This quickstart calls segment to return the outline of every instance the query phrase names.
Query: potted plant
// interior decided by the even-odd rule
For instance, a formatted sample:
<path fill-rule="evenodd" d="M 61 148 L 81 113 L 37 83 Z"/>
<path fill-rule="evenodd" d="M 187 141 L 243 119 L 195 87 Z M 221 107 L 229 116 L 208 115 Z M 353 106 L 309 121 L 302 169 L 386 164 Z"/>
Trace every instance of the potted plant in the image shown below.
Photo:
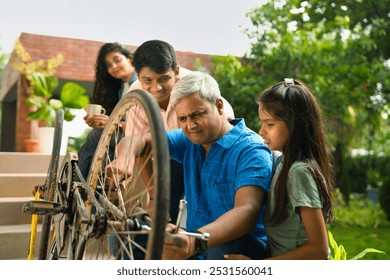
<path fill-rule="evenodd" d="M 52 98 L 59 85 L 58 79 L 54 76 L 46 76 L 41 73 L 37 72 L 31 74 L 30 82 L 32 91 L 26 102 L 32 109 L 26 119 L 39 121 L 45 123 L 46 127 L 38 127 L 38 134 L 41 148 L 40 151 L 46 153 L 51 153 L 52 142 L 54 130 L 53 126 L 55 121 L 56 110 L 60 108 L 64 109 L 64 120 L 69 121 L 73 120 L 75 116 L 71 110 L 74 109 L 83 109 L 89 102 L 89 97 L 85 94 L 86 90 L 79 85 L 73 82 L 67 82 L 63 85 L 59 94 L 59 99 Z M 67 143 L 67 136 L 62 140 Z"/>
<path fill-rule="evenodd" d="M 61 107 L 64 111 L 64 117 L 65 121 L 71 121 L 75 116 L 71 110 L 84 108 L 89 102 L 89 97 L 85 93 L 85 89 L 79 85 L 73 82 L 68 82 L 63 85 L 59 94 L 59 99 L 53 98 L 54 94 L 59 86 L 59 82 L 55 75 L 55 70 L 63 61 L 64 57 L 60 54 L 46 60 L 32 60 L 30 56 L 23 46 L 20 40 L 16 40 L 14 47 L 15 55 L 12 62 L 14 68 L 18 70 L 25 78 L 28 83 L 28 97 L 26 100 L 27 104 L 31 106 L 31 110 L 27 116 L 27 119 L 33 122 L 31 139 L 26 139 L 26 142 L 34 142 L 39 136 L 44 134 L 44 131 L 49 131 L 52 135 L 54 132 L 55 111 Z M 40 152 L 51 153 L 52 141 L 53 136 L 49 136 L 48 143 L 40 143 Z M 46 127 L 39 127 L 38 123 L 42 124 Z"/>
<path fill-rule="evenodd" d="M 37 120 L 44 121 L 48 127 L 52 127 L 54 122 L 55 115 L 55 111 L 61 107 L 64 111 L 64 118 L 67 122 L 73 120 L 75 116 L 71 111 L 71 109 L 83 109 L 89 102 L 89 97 L 85 93 L 85 89 L 79 85 L 73 82 L 66 82 L 61 89 L 59 97 L 61 99 L 56 99 L 52 98 L 55 91 L 58 87 L 58 79 L 54 76 L 46 76 L 41 73 L 33 73 L 31 77 L 32 93 L 27 99 L 26 103 L 34 108 L 28 115 L 27 118 L 31 120 Z"/>

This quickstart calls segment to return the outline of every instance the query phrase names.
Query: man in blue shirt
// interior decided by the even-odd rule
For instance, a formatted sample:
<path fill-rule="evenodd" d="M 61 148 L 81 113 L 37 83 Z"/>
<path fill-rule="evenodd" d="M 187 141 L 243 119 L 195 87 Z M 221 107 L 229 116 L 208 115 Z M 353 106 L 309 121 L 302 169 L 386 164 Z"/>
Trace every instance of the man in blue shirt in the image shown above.
<path fill-rule="evenodd" d="M 243 119 L 237 119 L 228 121 L 224 115 L 224 107 L 219 88 L 217 83 L 210 75 L 199 72 L 194 72 L 178 80 L 173 89 L 171 95 L 171 104 L 175 110 L 181 129 L 167 131 L 170 153 L 174 159 L 183 164 L 185 192 L 187 203 L 187 210 L 186 231 L 191 232 L 196 231 L 211 234 L 207 242 L 183 234 L 177 233 L 177 237 L 183 239 L 183 246 L 179 248 L 172 244 L 170 237 L 165 240 L 164 259 L 223 259 L 223 254 L 238 253 L 245 253 L 255 259 L 265 258 L 266 239 L 263 222 L 265 197 L 268 191 L 272 174 L 272 154 L 259 135 L 246 127 Z M 168 229 L 173 231 L 176 226 L 169 224 Z"/>

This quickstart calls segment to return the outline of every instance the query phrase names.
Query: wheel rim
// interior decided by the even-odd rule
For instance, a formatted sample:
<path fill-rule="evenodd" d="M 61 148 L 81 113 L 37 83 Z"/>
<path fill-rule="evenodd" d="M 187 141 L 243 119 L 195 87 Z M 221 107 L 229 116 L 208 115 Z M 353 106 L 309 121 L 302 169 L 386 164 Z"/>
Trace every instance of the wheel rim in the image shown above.
<path fill-rule="evenodd" d="M 85 246 L 84 258 L 91 259 L 161 259 L 163 242 L 169 203 L 169 158 L 164 126 L 162 122 L 157 102 L 146 91 L 136 91 L 129 94 L 121 100 L 115 108 L 103 132 L 92 162 L 87 184 L 93 193 L 97 193 L 100 202 L 105 210 L 105 228 L 99 233 L 92 233 L 87 239 Z M 132 117 L 127 117 L 127 123 L 131 122 L 130 127 L 135 127 L 146 121 L 142 126 L 149 127 L 152 135 L 152 146 L 149 152 L 133 161 L 129 160 L 124 164 L 131 174 L 126 174 L 122 180 L 115 180 L 108 187 L 105 167 L 118 157 L 118 149 L 110 149 L 110 141 L 119 142 L 122 136 L 118 128 L 119 123 L 128 110 L 132 110 Z M 124 226 L 124 220 L 131 220 L 135 218 L 141 225 L 142 229 L 132 230 L 128 225 Z M 134 131 L 127 130 L 128 145 L 134 145 L 136 137 L 131 134 L 139 134 Z M 96 221 L 102 218 L 95 215 L 93 207 L 89 204 L 90 215 Z M 151 218 L 146 217 L 145 213 L 149 213 Z"/>

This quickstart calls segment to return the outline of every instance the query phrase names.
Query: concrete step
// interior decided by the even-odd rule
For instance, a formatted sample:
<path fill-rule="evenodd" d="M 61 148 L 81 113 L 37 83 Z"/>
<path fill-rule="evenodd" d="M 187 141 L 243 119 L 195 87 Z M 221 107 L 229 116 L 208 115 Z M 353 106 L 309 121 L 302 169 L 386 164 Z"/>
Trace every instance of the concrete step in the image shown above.
<path fill-rule="evenodd" d="M 51 155 L 36 153 L 0 152 L 0 260 L 27 260 L 30 235 L 31 220 L 32 216 L 22 211 L 24 203 L 34 199 L 32 192 L 34 186 L 44 184 L 47 176 L 48 167 L 50 163 Z M 35 256 L 38 256 L 42 216 L 39 216 L 36 243 Z M 59 162 L 62 163 L 62 155 Z"/>
<path fill-rule="evenodd" d="M 42 185 L 46 182 L 47 173 L 0 173 L 0 197 L 21 197 L 32 196 L 32 191 L 35 185 Z"/>
<path fill-rule="evenodd" d="M 26 260 L 28 256 L 31 229 L 30 224 L 23 224 L 19 225 L 4 225 L 0 226 L 0 260 Z M 40 237 L 41 233 L 41 225 L 38 225 L 36 234 L 34 255 L 36 260 L 39 252 Z"/>
<path fill-rule="evenodd" d="M 31 196 L 29 197 L 24 197 L 8 198 L 0 197 L 0 225 L 14 225 L 27 224 L 31 223 L 31 214 L 25 213 L 23 211 L 23 204 L 26 202 L 35 199 Z"/>
<path fill-rule="evenodd" d="M 11 152 L 10 152 L 0 152 L 0 173 L 47 173 L 50 162 L 51 155 L 36 153 Z M 61 163 L 64 156 L 62 155 L 59 162 Z"/>

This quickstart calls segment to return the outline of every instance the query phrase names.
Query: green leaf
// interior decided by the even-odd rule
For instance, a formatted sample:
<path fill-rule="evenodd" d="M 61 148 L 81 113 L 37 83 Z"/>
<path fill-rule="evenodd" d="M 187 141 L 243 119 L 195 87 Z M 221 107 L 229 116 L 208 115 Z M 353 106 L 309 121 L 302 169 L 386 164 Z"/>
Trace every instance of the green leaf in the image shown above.
<path fill-rule="evenodd" d="M 332 233 L 328 230 L 328 236 L 329 244 L 334 254 L 333 257 L 331 254 L 330 259 L 331 260 L 346 260 L 347 253 L 343 245 L 338 245 L 334 238 Z"/>
<path fill-rule="evenodd" d="M 31 106 L 42 107 L 42 102 L 40 101 L 41 100 L 35 97 L 28 97 L 26 100 L 26 104 L 30 105 Z"/>
<path fill-rule="evenodd" d="M 328 238 L 330 246 L 331 247 L 334 254 L 334 256 L 330 255 L 330 260 L 346 260 L 347 258 L 347 253 L 343 245 L 338 245 L 336 241 L 334 239 L 332 234 L 328 229 Z M 365 254 L 370 253 L 381 253 L 386 254 L 385 252 L 375 249 L 371 248 L 367 248 L 350 260 L 356 260 L 362 258 Z"/>
<path fill-rule="evenodd" d="M 55 110 L 56 110 L 63 107 L 63 103 L 60 100 L 56 99 L 50 99 L 49 101 L 49 105 Z"/>
<path fill-rule="evenodd" d="M 328 230 L 328 235 L 329 243 L 332 249 L 333 248 L 337 248 L 338 246 L 338 245 L 334 238 L 332 233 Z"/>
<path fill-rule="evenodd" d="M 50 110 L 46 105 L 45 107 L 41 107 L 41 108 L 33 112 L 30 112 L 27 116 L 28 119 L 31 120 L 46 120 L 50 119 Z"/>
<path fill-rule="evenodd" d="M 58 81 L 56 77 L 52 76 L 45 76 L 41 73 L 33 73 L 31 76 L 31 80 L 33 88 L 33 93 L 34 95 L 42 97 L 48 99 L 53 95 L 53 93 L 58 86 Z"/>
<path fill-rule="evenodd" d="M 355 260 L 359 259 L 363 257 L 368 253 L 379 253 L 386 254 L 385 252 L 375 249 L 371 248 L 367 248 L 361 252 L 357 255 L 352 258 L 351 259 L 351 260 Z"/>
<path fill-rule="evenodd" d="M 75 115 L 71 113 L 70 109 L 69 108 L 65 108 L 64 111 L 64 120 L 67 121 L 72 121 L 75 117 Z"/>
<path fill-rule="evenodd" d="M 84 88 L 77 84 L 72 82 L 67 82 L 63 87 L 61 91 L 60 98 L 62 102 L 64 107 L 75 109 L 81 109 L 85 107 L 89 102 L 89 97 L 85 94 L 86 90 Z"/>
<path fill-rule="evenodd" d="M 343 245 L 340 245 L 339 248 L 339 260 L 346 260 L 347 258 L 347 253 Z"/>

